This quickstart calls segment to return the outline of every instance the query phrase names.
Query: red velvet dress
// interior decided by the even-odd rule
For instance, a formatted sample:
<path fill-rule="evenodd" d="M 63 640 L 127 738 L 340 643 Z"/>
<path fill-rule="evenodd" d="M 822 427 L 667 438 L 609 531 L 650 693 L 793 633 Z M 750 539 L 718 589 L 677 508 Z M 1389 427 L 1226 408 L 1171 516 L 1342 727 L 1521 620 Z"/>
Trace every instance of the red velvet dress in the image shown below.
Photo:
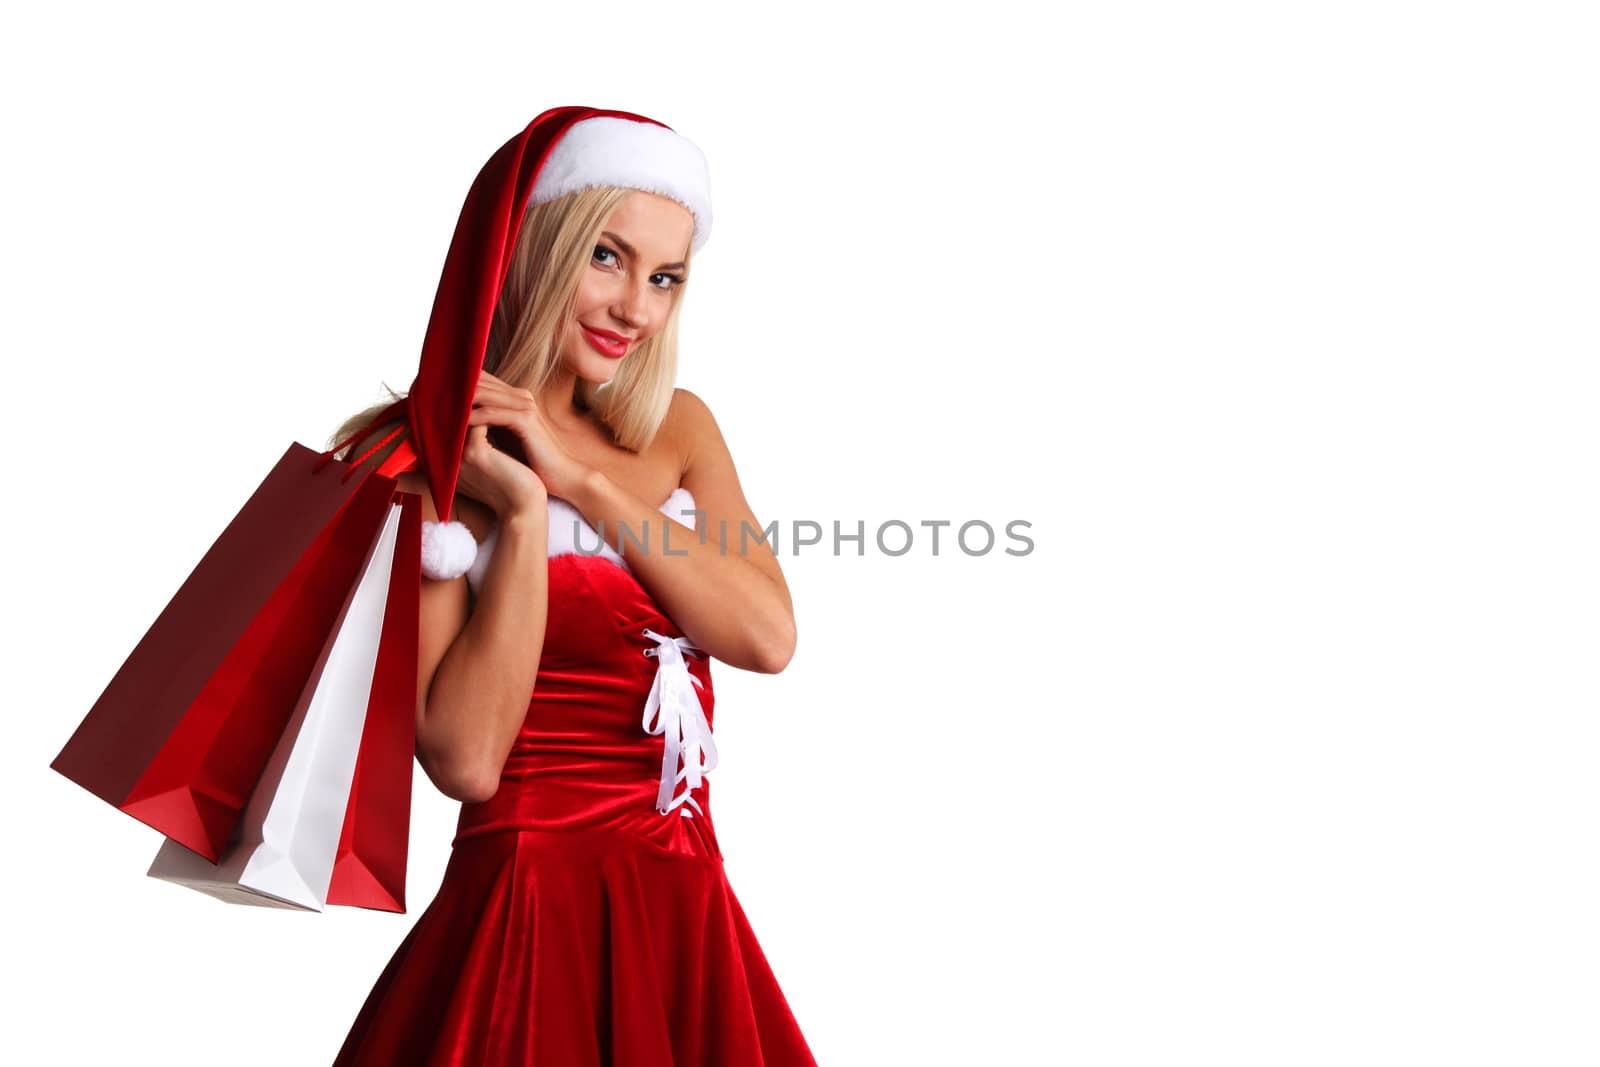
<path fill-rule="evenodd" d="M 707 657 L 689 644 L 613 551 L 593 556 L 571 551 L 574 536 L 591 552 L 599 538 L 565 501 L 551 500 L 548 625 L 535 690 L 494 798 L 463 805 L 442 885 L 378 978 L 335 1060 L 335 1067 L 548 1065 L 552 1067 L 789 1067 L 816 1064 L 724 871 L 710 808 L 712 688 Z M 679 488 L 661 510 L 690 527 L 692 498 Z M 494 543 L 490 533 L 468 578 L 480 584 Z M 659 551 L 662 523 L 650 523 L 650 551 Z M 687 544 L 692 534 L 674 527 L 673 545 Z"/>

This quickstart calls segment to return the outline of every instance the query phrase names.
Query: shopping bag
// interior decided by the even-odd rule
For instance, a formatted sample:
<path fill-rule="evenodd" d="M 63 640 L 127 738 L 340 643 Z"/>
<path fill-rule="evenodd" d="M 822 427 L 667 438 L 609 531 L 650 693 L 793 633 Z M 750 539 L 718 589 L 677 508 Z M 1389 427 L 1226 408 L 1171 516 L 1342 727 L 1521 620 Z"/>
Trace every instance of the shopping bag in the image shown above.
<path fill-rule="evenodd" d="M 369 706 L 327 903 L 403 913 L 416 733 L 422 512 L 420 495 L 400 493 L 403 507 Z"/>
<path fill-rule="evenodd" d="M 347 818 L 347 811 L 369 711 L 394 718 L 392 707 L 371 709 L 400 523 L 405 504 L 391 504 L 388 516 L 364 560 L 361 575 L 349 592 L 292 714 L 219 861 L 215 864 L 172 838 L 163 842 L 147 874 L 179 883 L 233 902 L 321 911 L 324 906 Z M 410 694 L 402 710 L 415 715 L 415 669 L 404 679 Z"/>
<path fill-rule="evenodd" d="M 330 462 L 334 449 L 321 454 L 294 442 L 160 614 L 51 765 L 70 780 L 209 859 L 216 861 L 282 732 L 396 492 L 389 461 L 375 471 L 354 463 Z"/>

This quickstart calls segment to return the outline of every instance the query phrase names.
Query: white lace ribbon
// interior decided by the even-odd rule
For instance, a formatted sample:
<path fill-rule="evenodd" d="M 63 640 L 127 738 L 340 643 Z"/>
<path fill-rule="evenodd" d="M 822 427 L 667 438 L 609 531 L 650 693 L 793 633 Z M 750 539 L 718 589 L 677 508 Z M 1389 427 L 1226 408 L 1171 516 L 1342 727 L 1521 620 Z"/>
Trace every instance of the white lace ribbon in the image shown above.
<path fill-rule="evenodd" d="M 647 628 L 642 633 L 656 642 L 656 647 L 643 650 L 644 655 L 658 657 L 658 667 L 644 710 L 642 725 L 647 735 L 663 734 L 665 739 L 661 776 L 656 805 L 656 810 L 664 816 L 685 803 L 703 815 L 703 811 L 691 795 L 691 791 L 700 787 L 704 775 L 716 766 L 717 754 L 710 727 L 695 689 L 704 685 L 689 670 L 683 655 L 700 651 L 686 637 L 670 638 Z M 673 797 L 678 782 L 686 782 L 685 792 Z M 692 817 L 688 809 L 680 809 L 681 816 Z M 677 770 L 680 757 L 684 765 L 682 770 Z"/>

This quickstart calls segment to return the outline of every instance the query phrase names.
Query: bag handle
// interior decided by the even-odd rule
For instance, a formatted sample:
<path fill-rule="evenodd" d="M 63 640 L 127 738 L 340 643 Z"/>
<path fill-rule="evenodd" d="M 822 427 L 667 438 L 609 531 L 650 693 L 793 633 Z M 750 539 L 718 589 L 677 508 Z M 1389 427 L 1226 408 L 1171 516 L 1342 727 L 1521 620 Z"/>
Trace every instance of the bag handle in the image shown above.
<path fill-rule="evenodd" d="M 354 432 L 322 454 L 313 468 L 313 473 L 319 472 L 341 449 L 363 440 L 377 428 L 398 414 L 406 414 L 408 418 L 395 427 L 353 461 L 341 477 L 341 482 L 346 481 L 363 463 L 397 436 L 409 425 L 409 396 L 399 399 L 384 409 L 364 427 Z M 416 453 L 403 443 L 378 469 L 378 473 L 391 477 L 397 472 L 416 466 Z"/>

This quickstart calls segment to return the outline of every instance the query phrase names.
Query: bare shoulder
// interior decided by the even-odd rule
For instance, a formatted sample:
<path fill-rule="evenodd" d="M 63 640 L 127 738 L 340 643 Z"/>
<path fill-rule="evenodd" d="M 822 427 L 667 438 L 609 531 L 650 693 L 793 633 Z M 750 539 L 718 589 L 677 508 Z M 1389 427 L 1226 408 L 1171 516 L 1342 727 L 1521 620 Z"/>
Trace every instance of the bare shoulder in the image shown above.
<path fill-rule="evenodd" d="M 711 409 L 701 397 L 688 389 L 675 389 L 669 414 L 673 427 L 673 436 L 681 457 L 682 483 L 698 501 L 707 504 L 707 514 L 727 515 L 730 519 L 749 518 L 753 521 L 728 444 Z"/>
<path fill-rule="evenodd" d="M 754 513 L 743 489 L 735 462 L 722 432 L 708 405 L 697 395 L 686 389 L 676 389 L 672 404 L 679 441 L 686 450 L 681 483 L 693 497 L 705 526 L 716 528 L 723 521 L 736 532 L 747 528 L 758 533 L 767 530 Z M 748 559 L 776 582 L 792 618 L 792 603 L 773 544 L 763 535 L 754 542 L 758 547 L 748 553 Z"/>
<path fill-rule="evenodd" d="M 711 409 L 700 396 L 687 388 L 675 387 L 671 399 L 668 412 L 668 419 L 688 420 L 711 419 Z"/>
<path fill-rule="evenodd" d="M 496 519 L 495 513 L 486 505 L 470 497 L 457 493 L 452 508 L 452 519 L 464 523 L 472 533 L 475 539 L 481 542 L 486 538 Z M 396 478 L 401 491 L 417 494 L 422 500 L 423 517 L 430 521 L 438 521 L 438 511 L 433 501 L 428 481 L 420 470 L 401 472 Z"/>
<path fill-rule="evenodd" d="M 671 437 L 679 451 L 682 471 L 687 471 L 698 456 L 725 450 L 726 446 L 716 420 L 708 404 L 697 394 L 688 389 L 679 387 L 674 389 L 666 420 Z"/>

